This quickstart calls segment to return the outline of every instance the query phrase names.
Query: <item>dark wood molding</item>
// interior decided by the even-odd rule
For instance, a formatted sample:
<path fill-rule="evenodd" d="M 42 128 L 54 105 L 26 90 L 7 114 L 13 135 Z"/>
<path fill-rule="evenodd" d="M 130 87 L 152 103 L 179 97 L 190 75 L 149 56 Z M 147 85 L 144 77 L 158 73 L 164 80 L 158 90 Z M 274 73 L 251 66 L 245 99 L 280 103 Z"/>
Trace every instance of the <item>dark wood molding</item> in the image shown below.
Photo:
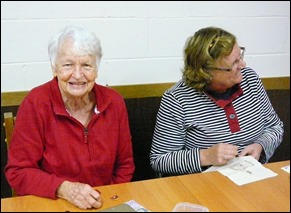
<path fill-rule="evenodd" d="M 271 78 L 263 78 L 261 79 L 266 90 L 282 90 L 287 89 L 285 90 L 290 90 L 290 77 L 273 77 Z"/>
<path fill-rule="evenodd" d="M 20 105 L 20 104 L 24 98 L 28 93 L 30 91 L 19 91 L 15 92 L 1 92 L 1 107 L 6 106 L 13 106 Z"/>
<path fill-rule="evenodd" d="M 175 84 L 173 83 L 147 84 L 132 85 L 118 86 L 109 86 L 118 91 L 125 98 L 134 98 L 153 97 L 157 97 L 162 96 L 163 92 Z M 290 77 L 274 77 L 270 78 L 262 78 L 263 84 L 266 90 L 278 90 L 283 89 L 290 90 Z M 6 106 L 10 106 L 19 105 L 23 99 L 28 93 L 28 91 L 19 91 L 15 92 L 5 92 L 1 93 L 1 107 Z"/>

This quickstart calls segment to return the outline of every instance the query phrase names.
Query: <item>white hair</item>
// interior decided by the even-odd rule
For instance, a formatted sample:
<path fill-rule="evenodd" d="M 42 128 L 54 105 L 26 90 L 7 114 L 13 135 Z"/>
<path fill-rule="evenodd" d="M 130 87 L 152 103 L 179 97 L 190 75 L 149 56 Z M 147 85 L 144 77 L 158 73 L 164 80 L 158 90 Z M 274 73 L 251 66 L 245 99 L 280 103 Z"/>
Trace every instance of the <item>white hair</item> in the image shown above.
<path fill-rule="evenodd" d="M 91 32 L 84 28 L 77 26 L 67 26 L 67 27 L 63 29 L 57 34 L 50 39 L 48 46 L 48 53 L 51 64 L 54 69 L 56 64 L 56 59 L 64 41 L 69 38 L 73 40 L 74 42 L 74 51 L 78 54 L 82 55 L 86 54 L 91 55 L 95 55 L 97 59 L 96 62 L 97 70 L 99 67 L 102 56 L 102 49 L 100 41 L 96 35 L 92 32 Z"/>

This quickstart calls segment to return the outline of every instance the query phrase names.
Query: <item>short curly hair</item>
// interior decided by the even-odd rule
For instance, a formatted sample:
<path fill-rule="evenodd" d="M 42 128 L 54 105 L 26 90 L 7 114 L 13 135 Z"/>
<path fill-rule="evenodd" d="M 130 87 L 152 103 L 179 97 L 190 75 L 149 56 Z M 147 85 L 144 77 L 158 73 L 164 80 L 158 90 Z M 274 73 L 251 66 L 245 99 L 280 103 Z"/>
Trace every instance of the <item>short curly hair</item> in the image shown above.
<path fill-rule="evenodd" d="M 71 39 L 74 43 L 74 50 L 76 54 L 81 54 L 79 55 L 85 54 L 92 55 L 96 56 L 96 64 L 97 68 L 99 68 L 100 62 L 103 54 L 102 51 L 101 43 L 99 39 L 94 33 L 89 31 L 85 28 L 78 26 L 70 25 L 63 29 L 57 34 L 50 39 L 48 46 L 48 52 L 50 61 L 53 68 L 55 68 L 56 64 L 56 62 L 59 52 L 62 47 L 63 44 L 66 39 Z"/>
<path fill-rule="evenodd" d="M 206 67 L 212 67 L 216 61 L 221 59 L 231 53 L 234 46 L 236 42 L 236 37 L 232 34 L 223 29 L 216 27 L 207 27 L 199 30 L 192 36 L 188 38 L 185 44 L 184 51 L 184 67 L 182 71 L 184 82 L 185 80 L 186 85 L 191 87 L 199 91 L 205 91 L 211 80 L 211 76 L 209 72 L 208 73 Z"/>

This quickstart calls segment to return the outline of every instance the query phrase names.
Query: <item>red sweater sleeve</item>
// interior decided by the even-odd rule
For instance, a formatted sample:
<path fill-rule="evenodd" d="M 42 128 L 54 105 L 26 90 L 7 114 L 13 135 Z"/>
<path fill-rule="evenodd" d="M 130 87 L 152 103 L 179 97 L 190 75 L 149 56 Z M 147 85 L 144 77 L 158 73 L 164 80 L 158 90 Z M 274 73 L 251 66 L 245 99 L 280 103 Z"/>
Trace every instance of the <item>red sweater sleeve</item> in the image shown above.
<path fill-rule="evenodd" d="M 44 153 L 43 152 L 45 148 L 44 143 L 39 142 L 43 140 L 42 135 L 45 128 L 41 121 L 40 114 L 44 107 L 37 108 L 27 97 L 22 103 L 17 112 L 16 121 L 9 149 L 8 157 L 8 162 L 5 168 L 5 173 L 8 181 L 12 188 L 15 188 L 18 195 L 34 194 L 35 195 L 54 199 L 56 198 L 55 194 L 57 187 L 65 180 L 57 177 L 55 174 L 50 174 L 41 170 L 41 160 Z"/>

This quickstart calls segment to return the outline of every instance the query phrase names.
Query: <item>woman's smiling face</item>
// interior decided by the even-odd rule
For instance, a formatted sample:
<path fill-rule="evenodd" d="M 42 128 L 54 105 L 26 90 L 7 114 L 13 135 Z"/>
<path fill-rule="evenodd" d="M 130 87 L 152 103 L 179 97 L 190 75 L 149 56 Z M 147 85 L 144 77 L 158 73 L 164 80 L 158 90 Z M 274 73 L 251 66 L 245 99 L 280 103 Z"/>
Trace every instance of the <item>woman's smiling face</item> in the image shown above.
<path fill-rule="evenodd" d="M 210 71 L 211 73 L 212 79 L 209 88 L 213 91 L 220 93 L 218 92 L 223 92 L 235 85 L 241 82 L 242 78 L 241 69 L 246 66 L 246 64 L 241 53 L 241 48 L 237 45 L 239 44 L 235 44 L 231 53 L 231 54 L 225 57 L 216 64 L 214 65 L 217 67 L 225 67 L 229 68 L 229 71 L 220 70 L 218 69 L 214 69 Z"/>
<path fill-rule="evenodd" d="M 74 48 L 73 43 L 70 39 L 66 39 L 62 45 L 60 50 L 58 52 L 56 63 L 54 70 L 54 74 L 58 79 L 60 89 L 63 94 L 68 97 L 81 97 L 87 94 L 91 91 L 93 87 L 98 74 L 96 63 L 97 57 L 92 55 L 83 55 L 77 54 Z"/>

